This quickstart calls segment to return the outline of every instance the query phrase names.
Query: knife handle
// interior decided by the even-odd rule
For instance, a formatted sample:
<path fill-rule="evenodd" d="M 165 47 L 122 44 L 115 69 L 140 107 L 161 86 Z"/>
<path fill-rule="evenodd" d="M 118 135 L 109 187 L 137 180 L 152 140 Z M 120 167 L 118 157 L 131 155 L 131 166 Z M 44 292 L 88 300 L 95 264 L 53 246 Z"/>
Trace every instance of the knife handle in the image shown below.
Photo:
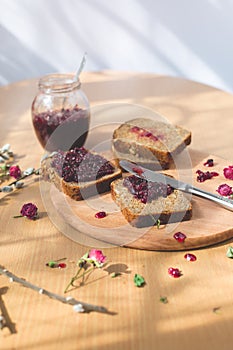
<path fill-rule="evenodd" d="M 233 200 L 217 195 L 211 193 L 200 189 L 195 187 L 190 186 L 186 186 L 186 192 L 190 193 L 197 196 L 210 200 L 217 203 L 218 204 L 231 211 L 233 211 Z"/>

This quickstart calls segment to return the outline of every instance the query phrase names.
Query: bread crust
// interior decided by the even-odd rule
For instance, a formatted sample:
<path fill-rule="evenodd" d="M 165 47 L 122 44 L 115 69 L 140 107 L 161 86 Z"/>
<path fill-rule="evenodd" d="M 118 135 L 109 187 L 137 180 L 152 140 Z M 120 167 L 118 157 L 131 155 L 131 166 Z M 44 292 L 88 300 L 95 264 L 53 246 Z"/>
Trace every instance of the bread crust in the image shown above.
<path fill-rule="evenodd" d="M 172 126 L 168 124 L 144 118 L 137 118 L 120 125 L 113 133 L 113 139 L 112 146 L 114 155 L 118 158 L 120 155 L 121 159 L 126 159 L 131 158 L 131 161 L 143 163 L 155 164 L 159 162 L 162 169 L 168 169 L 173 161 L 173 156 L 181 152 L 185 147 L 191 143 L 191 132 L 188 131 L 178 126 Z M 130 130 L 132 126 L 142 127 L 148 130 L 156 129 L 156 125 L 161 134 L 164 127 L 164 134 L 156 142 L 145 137 L 138 137 L 132 132 Z M 174 145 L 173 140 L 169 140 L 169 136 L 174 139 Z M 166 142 L 162 138 L 166 136 Z"/>
<path fill-rule="evenodd" d="M 77 201 L 83 200 L 92 196 L 111 191 L 110 190 L 110 185 L 112 181 L 117 179 L 121 177 L 122 173 L 120 169 L 116 167 L 113 163 L 111 163 L 114 167 L 115 170 L 113 174 L 106 175 L 94 181 L 77 183 L 75 182 L 67 182 L 62 178 L 61 178 L 56 170 L 51 164 L 53 158 L 48 158 L 42 161 L 41 167 L 42 171 L 42 176 L 44 180 L 51 182 L 61 191 L 71 198 Z"/>
<path fill-rule="evenodd" d="M 126 220 L 133 226 L 140 228 L 143 227 L 148 227 L 156 225 L 159 218 L 160 224 L 164 224 L 185 221 L 190 220 L 192 216 L 192 207 L 191 203 L 187 201 L 187 208 L 184 210 L 180 210 L 172 211 L 165 210 L 160 213 L 155 212 L 151 212 L 146 215 L 142 214 L 142 215 L 132 211 L 128 206 L 126 206 L 123 200 L 123 195 L 116 190 L 117 186 L 121 180 L 116 180 L 111 183 L 111 194 L 112 198 L 120 208 L 121 211 Z M 128 190 L 127 195 L 129 200 L 133 200 L 133 196 Z M 178 196 L 183 196 L 179 190 L 173 190 L 180 194 Z M 146 205 L 143 204 L 138 200 L 137 200 L 142 207 Z"/>

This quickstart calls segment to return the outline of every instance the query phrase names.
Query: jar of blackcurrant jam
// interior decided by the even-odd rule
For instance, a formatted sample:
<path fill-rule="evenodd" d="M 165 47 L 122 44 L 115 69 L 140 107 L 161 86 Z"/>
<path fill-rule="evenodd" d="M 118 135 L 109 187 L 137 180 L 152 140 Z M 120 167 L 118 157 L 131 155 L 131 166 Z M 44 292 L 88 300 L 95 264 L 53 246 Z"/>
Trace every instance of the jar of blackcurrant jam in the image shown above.
<path fill-rule="evenodd" d="M 39 90 L 32 104 L 32 121 L 38 139 L 43 148 L 49 151 L 61 150 L 66 151 L 75 147 L 79 147 L 83 146 L 87 137 L 90 123 L 90 108 L 88 98 L 82 90 L 80 81 L 75 79 L 72 74 L 51 74 L 40 78 L 38 86 Z"/>

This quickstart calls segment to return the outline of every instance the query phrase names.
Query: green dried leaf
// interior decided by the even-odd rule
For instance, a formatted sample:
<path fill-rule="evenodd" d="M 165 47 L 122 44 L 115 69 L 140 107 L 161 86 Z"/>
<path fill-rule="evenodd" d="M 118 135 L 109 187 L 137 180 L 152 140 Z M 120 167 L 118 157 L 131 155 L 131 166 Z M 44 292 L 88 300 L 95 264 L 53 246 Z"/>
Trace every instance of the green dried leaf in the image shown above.
<path fill-rule="evenodd" d="M 229 246 L 231 247 L 228 247 L 226 255 L 228 258 L 233 258 L 233 247 Z"/>
<path fill-rule="evenodd" d="M 110 274 L 111 278 L 115 278 L 121 275 L 119 272 L 114 272 Z"/>
<path fill-rule="evenodd" d="M 50 268 L 53 268 L 58 264 L 54 261 L 50 261 L 49 260 L 48 265 Z"/>
<path fill-rule="evenodd" d="M 160 302 L 164 304 L 167 304 L 168 302 L 168 301 L 167 297 L 162 297 L 164 296 L 160 297 Z"/>
<path fill-rule="evenodd" d="M 145 280 L 141 275 L 137 274 L 135 274 L 134 279 L 134 283 L 137 287 L 141 287 L 145 284 Z"/>
<path fill-rule="evenodd" d="M 81 258 L 83 260 L 84 260 L 88 259 L 89 253 L 90 252 L 85 253 Z"/>
<path fill-rule="evenodd" d="M 91 260 L 91 263 L 98 268 L 100 268 L 104 265 L 96 260 Z"/>
<path fill-rule="evenodd" d="M 220 314 L 220 311 L 221 307 L 214 307 L 213 309 L 213 313 L 218 314 Z"/>

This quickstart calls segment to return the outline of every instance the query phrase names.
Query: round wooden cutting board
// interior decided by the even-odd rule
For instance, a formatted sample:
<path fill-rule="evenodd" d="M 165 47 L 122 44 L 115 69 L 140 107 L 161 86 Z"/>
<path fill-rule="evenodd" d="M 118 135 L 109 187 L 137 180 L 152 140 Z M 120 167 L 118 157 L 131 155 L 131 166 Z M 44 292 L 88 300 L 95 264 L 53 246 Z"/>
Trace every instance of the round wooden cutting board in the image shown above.
<path fill-rule="evenodd" d="M 156 226 L 148 228 L 137 228 L 133 227 L 127 222 L 117 206 L 113 201 L 109 193 L 91 198 L 87 200 L 77 202 L 71 199 L 60 192 L 52 185 L 49 191 L 45 191 L 50 196 L 50 200 L 46 199 L 45 204 L 49 214 L 50 218 L 55 224 L 66 236 L 75 241 L 87 245 L 93 246 L 93 239 L 95 242 L 95 246 L 112 245 L 125 246 L 139 249 L 152 250 L 184 250 L 204 247 L 218 243 L 233 237 L 233 212 L 229 211 L 210 201 L 193 196 L 191 200 L 193 208 L 192 220 L 178 223 L 163 225 L 158 228 Z M 214 193 L 220 184 L 225 183 L 233 186 L 233 181 L 225 179 L 223 175 L 223 168 L 230 165 L 228 161 L 218 158 L 213 155 L 206 155 L 191 149 L 190 148 L 189 153 L 192 165 L 191 174 L 193 185 L 208 191 Z M 196 172 L 197 168 L 203 171 L 216 171 L 220 175 L 202 183 L 197 182 L 196 177 Z M 174 233 L 180 231 L 184 233 L 187 237 L 184 243 L 177 242 L 173 237 Z M 95 218 L 95 213 L 103 210 L 107 212 L 107 216 L 102 219 Z M 214 159 L 214 167 L 209 168 L 203 165 L 205 161 L 210 158 Z M 177 171 L 170 169 L 167 173 L 177 177 Z M 187 173 L 190 178 L 190 169 L 181 169 L 183 174 Z M 59 224 L 54 213 L 54 208 L 59 216 Z M 185 174 L 182 179 L 184 181 Z"/>

